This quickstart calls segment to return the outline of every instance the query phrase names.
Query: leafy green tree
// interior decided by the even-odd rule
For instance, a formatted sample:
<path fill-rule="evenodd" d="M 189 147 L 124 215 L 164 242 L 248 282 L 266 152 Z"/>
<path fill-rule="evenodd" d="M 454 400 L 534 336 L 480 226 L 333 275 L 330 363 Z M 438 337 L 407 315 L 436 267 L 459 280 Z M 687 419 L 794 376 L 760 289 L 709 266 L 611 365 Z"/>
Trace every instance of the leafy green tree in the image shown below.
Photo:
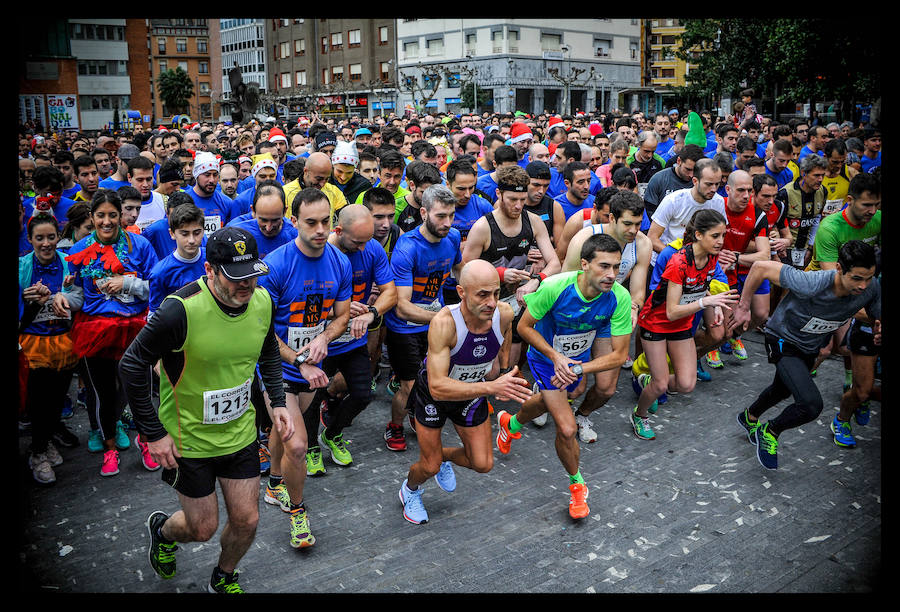
<path fill-rule="evenodd" d="M 182 68 L 178 67 L 160 73 L 157 80 L 159 98 L 165 103 L 168 109 L 173 115 L 187 112 L 189 103 L 194 93 L 194 86 L 188 74 Z"/>
<path fill-rule="evenodd" d="M 460 98 L 462 107 L 472 109 L 476 108 L 475 101 L 475 83 L 470 81 L 461 85 L 460 92 Z M 477 90 L 478 98 L 478 108 L 483 108 L 485 104 L 493 99 L 493 94 L 491 89 L 479 87 Z"/>

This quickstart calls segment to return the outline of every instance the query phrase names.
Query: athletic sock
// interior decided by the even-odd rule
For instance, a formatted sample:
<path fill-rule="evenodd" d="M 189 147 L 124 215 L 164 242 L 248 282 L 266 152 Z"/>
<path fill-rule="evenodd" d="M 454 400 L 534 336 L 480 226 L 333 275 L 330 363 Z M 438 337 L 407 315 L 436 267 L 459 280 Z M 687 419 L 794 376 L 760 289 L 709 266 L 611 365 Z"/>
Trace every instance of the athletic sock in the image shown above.
<path fill-rule="evenodd" d="M 514 415 L 510 418 L 509 425 L 508 423 L 510 432 L 514 434 L 519 432 L 523 427 L 517 419 L 516 415 Z"/>
<path fill-rule="evenodd" d="M 305 507 L 302 499 L 301 502 L 297 504 L 291 502 L 289 508 L 291 513 L 293 513 L 297 511 L 305 511 Z"/>
<path fill-rule="evenodd" d="M 269 488 L 273 489 L 283 483 L 283 476 L 276 476 L 270 474 L 269 479 Z"/>
<path fill-rule="evenodd" d="M 570 484 L 574 484 L 578 483 L 581 484 L 585 484 L 585 482 L 583 478 L 580 473 L 580 470 L 573 475 L 569 475 L 570 480 Z"/>

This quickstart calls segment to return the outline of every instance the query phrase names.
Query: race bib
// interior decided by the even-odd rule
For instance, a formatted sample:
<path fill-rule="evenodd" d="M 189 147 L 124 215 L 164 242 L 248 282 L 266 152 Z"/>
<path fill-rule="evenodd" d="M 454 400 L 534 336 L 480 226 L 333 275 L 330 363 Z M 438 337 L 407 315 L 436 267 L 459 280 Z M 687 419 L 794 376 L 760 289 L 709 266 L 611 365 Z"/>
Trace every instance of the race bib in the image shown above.
<path fill-rule="evenodd" d="M 288 327 L 288 346 L 293 350 L 297 352 L 302 348 L 309 344 L 313 339 L 324 331 L 325 327 L 324 321 L 313 327 Z"/>
<path fill-rule="evenodd" d="M 512 309 L 514 313 L 514 316 L 518 316 L 521 309 L 521 307 L 518 302 L 515 294 L 510 296 L 503 298 L 502 297 L 500 301 L 507 303 Z"/>
<path fill-rule="evenodd" d="M 56 295 L 55 293 L 41 308 L 33 320 L 33 323 L 39 323 L 54 320 L 70 320 L 71 316 L 70 312 L 66 310 L 66 316 L 60 317 L 54 313 L 52 306 Z"/>
<path fill-rule="evenodd" d="M 806 249 L 790 249 L 791 259 L 792 265 L 796 267 L 800 268 L 804 267 L 805 263 Z"/>
<path fill-rule="evenodd" d="M 415 304 L 419 307 L 427 311 L 432 312 L 438 312 L 443 306 L 440 301 L 440 298 L 435 298 L 434 301 L 428 304 Z M 418 326 L 423 325 L 422 323 L 407 321 L 407 325 L 414 326 Z"/>
<path fill-rule="evenodd" d="M 137 221 L 135 225 L 143 232 L 147 227 L 159 219 L 146 219 L 142 221 Z"/>
<path fill-rule="evenodd" d="M 553 336 L 553 349 L 567 357 L 575 357 L 582 354 L 590 348 L 596 334 L 596 330 L 579 333 Z"/>
<path fill-rule="evenodd" d="M 701 292 L 697 292 L 682 294 L 679 304 L 682 305 L 690 304 L 698 301 L 706 295 L 706 291 L 705 290 Z"/>
<path fill-rule="evenodd" d="M 843 204 L 843 200 L 837 199 L 833 200 L 826 200 L 822 213 L 823 216 L 831 214 L 840 210 Z"/>
<path fill-rule="evenodd" d="M 643 199 L 643 197 L 648 185 L 648 183 L 638 183 L 638 193 Z"/>
<path fill-rule="evenodd" d="M 352 318 L 348 323 L 347 328 L 342 335 L 332 342 L 339 343 L 348 343 L 357 339 L 353 337 L 350 327 L 350 323 L 351 325 L 353 320 Z"/>
<path fill-rule="evenodd" d="M 203 403 L 204 409 L 203 423 L 214 425 L 227 423 L 238 418 L 246 412 L 250 405 L 250 392 L 252 377 L 239 386 L 229 389 L 205 391 L 203 395 Z"/>
<path fill-rule="evenodd" d="M 449 373 L 449 377 L 460 382 L 479 382 L 483 380 L 485 376 L 491 368 L 492 362 L 468 365 L 455 364 Z"/>
<path fill-rule="evenodd" d="M 221 216 L 217 215 L 204 216 L 204 231 L 208 238 L 208 236 L 222 227 L 222 221 Z"/>
<path fill-rule="evenodd" d="M 821 334 L 830 333 L 836 330 L 843 325 L 847 321 L 830 321 L 822 319 L 813 316 L 801 329 L 800 331 L 815 334 Z"/>

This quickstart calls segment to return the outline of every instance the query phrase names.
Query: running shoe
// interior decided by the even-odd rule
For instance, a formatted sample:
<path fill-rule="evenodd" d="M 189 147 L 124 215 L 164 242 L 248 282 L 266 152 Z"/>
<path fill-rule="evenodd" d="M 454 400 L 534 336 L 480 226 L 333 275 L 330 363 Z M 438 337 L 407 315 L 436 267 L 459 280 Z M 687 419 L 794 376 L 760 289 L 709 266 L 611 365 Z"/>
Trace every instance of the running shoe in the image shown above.
<path fill-rule="evenodd" d="M 269 473 L 271 468 L 271 456 L 267 445 L 260 442 L 258 454 L 259 454 L 260 470 L 260 475 L 265 475 Z"/>
<path fill-rule="evenodd" d="M 755 443 L 755 435 L 756 429 L 760 426 L 758 421 L 753 422 L 749 420 L 747 410 L 744 410 L 738 413 L 737 418 L 738 423 L 746 430 L 749 443 Z"/>
<path fill-rule="evenodd" d="M 732 354 L 733 347 L 730 343 L 726 341 L 720 348 L 721 353 L 728 354 Z"/>
<path fill-rule="evenodd" d="M 373 377 L 371 381 L 371 389 L 372 393 L 375 393 L 377 389 L 377 377 Z"/>
<path fill-rule="evenodd" d="M 119 451 L 112 449 L 104 452 L 102 466 L 100 472 L 100 476 L 112 476 L 119 473 L 119 459 L 118 457 Z"/>
<path fill-rule="evenodd" d="M 149 471 L 155 471 L 160 469 L 161 465 L 154 460 L 149 450 L 148 444 L 140 441 L 140 436 L 136 435 L 134 439 L 134 443 L 140 451 L 143 466 Z"/>
<path fill-rule="evenodd" d="M 589 515 L 589 508 L 586 502 L 588 495 L 588 488 L 586 484 L 582 483 L 573 483 L 568 486 L 571 492 L 569 504 L 569 510 L 570 516 L 574 519 L 580 519 Z"/>
<path fill-rule="evenodd" d="M 549 413 L 546 411 L 540 415 L 532 420 L 531 423 L 540 428 L 546 425 L 548 419 Z M 532 392 L 535 396 L 541 391 L 536 381 L 532 387 Z"/>
<path fill-rule="evenodd" d="M 384 433 L 384 437 L 388 449 L 394 451 L 405 451 L 407 447 L 406 437 L 402 425 L 396 425 L 390 422 L 389 422 Z"/>
<path fill-rule="evenodd" d="M 732 350 L 733 355 L 740 360 L 745 360 L 748 358 L 748 354 L 740 338 L 733 338 L 728 340 L 728 344 Z"/>
<path fill-rule="evenodd" d="M 175 576 L 176 570 L 176 562 L 175 553 L 178 549 L 176 542 L 165 543 L 160 536 L 159 530 L 169 517 L 165 512 L 157 510 L 151 513 L 146 522 L 150 543 L 148 547 L 148 554 L 149 562 L 156 574 L 165 579 L 169 579 Z"/>
<path fill-rule="evenodd" d="M 416 420 L 414 415 L 410 412 L 408 412 L 408 422 L 413 433 L 416 433 Z"/>
<path fill-rule="evenodd" d="M 122 421 L 118 421 L 116 426 L 115 441 L 116 448 L 121 451 L 127 450 L 131 444 L 128 434 L 127 427 Z"/>
<path fill-rule="evenodd" d="M 400 386 L 400 381 L 396 377 L 396 375 L 391 375 L 390 379 L 386 385 L 386 389 L 391 396 L 395 395 L 398 390 L 399 392 Z"/>
<path fill-rule="evenodd" d="M 769 432 L 768 428 L 769 422 L 758 426 L 755 432 L 755 438 L 757 450 L 757 457 L 761 465 L 766 469 L 773 470 L 777 470 L 777 452 L 778 442 L 776 437 Z"/>
<path fill-rule="evenodd" d="M 720 369 L 724 367 L 724 365 L 721 359 L 720 354 L 718 350 L 714 350 L 707 353 L 706 358 L 707 364 L 712 368 L 716 369 Z"/>
<path fill-rule="evenodd" d="M 45 453 L 47 459 L 52 467 L 57 467 L 63 463 L 63 459 L 59 452 L 51 442 L 48 442 Z"/>
<path fill-rule="evenodd" d="M 29 455 L 29 466 L 32 471 L 35 481 L 41 484 L 50 484 L 56 481 L 55 473 L 45 453 L 39 453 Z"/>
<path fill-rule="evenodd" d="M 328 401 L 327 399 L 321 401 L 319 410 L 320 422 L 323 428 L 327 428 L 330 423 L 330 418 Z"/>
<path fill-rule="evenodd" d="M 857 424 L 861 426 L 865 426 L 869 422 L 870 418 L 870 407 L 868 399 L 867 401 L 861 403 L 854 413 L 855 419 Z"/>
<path fill-rule="evenodd" d="M 457 486 L 456 478 L 451 461 L 444 461 L 441 465 L 440 469 L 434 478 L 441 489 L 447 492 L 453 492 Z"/>
<path fill-rule="evenodd" d="M 244 591 L 238 583 L 239 572 L 235 571 L 229 576 L 226 574 L 214 571 L 211 579 L 208 585 L 208 593 L 242 594 Z"/>
<path fill-rule="evenodd" d="M 72 402 L 71 398 L 67 395 L 64 400 L 64 404 L 62 409 L 61 416 L 62 419 L 69 419 L 74 415 L 74 411 Z"/>
<path fill-rule="evenodd" d="M 77 393 L 76 406 L 83 409 L 86 409 L 86 387 L 80 387 Z"/>
<path fill-rule="evenodd" d="M 72 448 L 79 446 L 79 439 L 72 431 L 68 429 L 64 423 L 60 422 L 57 427 L 52 436 L 52 440 L 63 447 Z"/>
<path fill-rule="evenodd" d="M 331 455 L 332 461 L 339 465 L 344 466 L 351 464 L 353 460 L 351 455 L 347 449 L 345 443 L 342 438 L 342 433 L 337 435 L 332 439 L 328 439 L 325 435 L 327 430 L 323 430 L 319 438 L 324 447 L 327 447 Z"/>
<path fill-rule="evenodd" d="M 104 451 L 103 441 L 100 434 L 100 430 L 91 430 L 89 434 L 87 447 L 90 453 L 98 453 Z"/>
<path fill-rule="evenodd" d="M 699 381 L 706 382 L 711 381 L 712 377 L 708 372 L 706 372 L 702 365 L 702 360 L 698 358 L 697 363 L 697 380 Z"/>
<path fill-rule="evenodd" d="M 831 430 L 834 435 L 834 443 L 839 446 L 851 448 L 856 446 L 856 442 L 851 432 L 851 426 L 849 421 L 839 421 L 836 415 L 831 424 Z"/>
<path fill-rule="evenodd" d="M 498 448 L 502 454 L 509 454 L 512 440 L 521 438 L 522 434 L 518 432 L 514 434 L 510 431 L 509 426 L 511 416 L 506 410 L 502 410 L 497 414 L 498 432 L 496 439 L 496 443 Z"/>
<path fill-rule="evenodd" d="M 136 430 L 137 428 L 132 415 L 129 408 L 126 406 L 119 420 L 128 430 Z"/>
<path fill-rule="evenodd" d="M 634 361 L 632 357 L 628 356 L 624 363 L 622 364 L 621 369 L 630 369 L 633 365 Z"/>
<path fill-rule="evenodd" d="M 311 533 L 309 525 L 308 513 L 304 508 L 290 510 L 290 545 L 294 548 L 308 548 L 315 544 L 315 538 Z"/>
<path fill-rule="evenodd" d="M 598 437 L 596 431 L 592 429 L 593 423 L 587 416 L 575 413 L 575 419 L 580 440 L 585 443 L 592 443 L 596 441 Z"/>
<path fill-rule="evenodd" d="M 654 414 L 658 411 L 658 407 L 660 403 L 664 403 L 668 400 L 665 393 L 658 398 L 653 403 L 648 409 L 649 414 Z M 637 380 L 641 390 L 649 384 L 651 380 L 650 374 L 640 374 Z"/>
<path fill-rule="evenodd" d="M 655 434 L 649 424 L 649 418 L 645 417 L 641 417 L 636 414 L 637 406 L 634 407 L 631 419 L 632 424 L 635 435 L 641 439 L 650 440 L 655 439 Z"/>
<path fill-rule="evenodd" d="M 428 519 L 427 512 L 422 502 L 421 498 L 422 492 L 421 488 L 413 491 L 407 488 L 407 480 L 404 480 L 399 491 L 399 498 L 404 507 L 403 514 L 404 518 L 410 522 L 416 524 L 420 524 L 427 523 Z"/>
<path fill-rule="evenodd" d="M 306 456 L 307 472 L 307 476 L 314 477 L 325 475 L 326 471 L 321 449 L 318 445 L 314 447 L 309 447 Z"/>
<path fill-rule="evenodd" d="M 814 369 L 810 371 L 810 376 L 813 378 L 815 378 L 817 374 L 817 369 Z"/>
<path fill-rule="evenodd" d="M 271 505 L 278 505 L 285 512 L 290 512 L 290 497 L 286 486 L 283 482 L 272 488 L 267 483 L 263 501 Z"/>
<path fill-rule="evenodd" d="M 845 393 L 852 388 L 852 370 L 845 370 L 845 376 L 843 386 L 843 392 Z"/>

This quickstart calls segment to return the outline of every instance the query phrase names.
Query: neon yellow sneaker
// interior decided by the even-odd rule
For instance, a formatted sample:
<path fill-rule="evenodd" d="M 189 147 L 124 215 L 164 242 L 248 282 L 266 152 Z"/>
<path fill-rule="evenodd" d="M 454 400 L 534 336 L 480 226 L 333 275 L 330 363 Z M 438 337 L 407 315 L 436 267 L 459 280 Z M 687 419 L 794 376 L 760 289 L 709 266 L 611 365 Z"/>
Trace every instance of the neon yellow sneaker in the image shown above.
<path fill-rule="evenodd" d="M 740 360 L 745 360 L 748 358 L 748 354 L 740 338 L 735 338 L 728 341 L 732 348 L 733 355 Z"/>
<path fill-rule="evenodd" d="M 719 369 L 724 367 L 719 351 L 720 350 L 714 350 L 707 353 L 706 358 L 707 362 L 710 367 L 715 369 Z"/>
<path fill-rule="evenodd" d="M 326 471 L 320 447 L 317 446 L 309 448 L 306 455 L 307 471 L 307 476 L 313 477 L 325 475 Z"/>
<path fill-rule="evenodd" d="M 307 548 L 315 545 L 315 538 L 311 533 L 309 525 L 308 514 L 305 509 L 290 510 L 290 545 L 295 548 Z"/>
<path fill-rule="evenodd" d="M 290 497 L 285 484 L 282 483 L 273 488 L 267 484 L 264 499 L 265 502 L 272 505 L 278 505 L 284 512 L 288 512 L 290 509 Z"/>

